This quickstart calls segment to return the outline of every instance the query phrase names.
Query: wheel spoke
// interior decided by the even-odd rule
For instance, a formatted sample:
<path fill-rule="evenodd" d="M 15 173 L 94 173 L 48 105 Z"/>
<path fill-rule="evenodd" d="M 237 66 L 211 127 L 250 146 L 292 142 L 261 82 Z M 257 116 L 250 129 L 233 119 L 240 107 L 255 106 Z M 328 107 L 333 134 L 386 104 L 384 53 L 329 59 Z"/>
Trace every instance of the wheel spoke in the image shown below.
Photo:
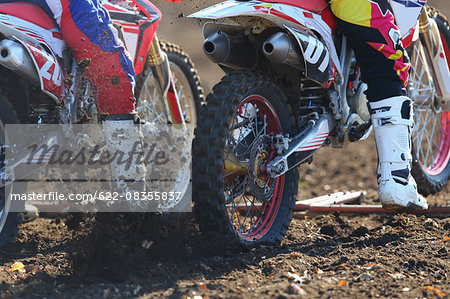
<path fill-rule="evenodd" d="M 411 56 L 411 69 L 409 83 L 410 96 L 414 101 L 414 117 L 415 127 L 413 132 L 412 141 L 414 144 L 414 151 L 415 157 L 419 162 L 419 166 L 426 172 L 431 171 L 443 163 L 442 160 L 446 157 L 440 152 L 448 141 L 440 136 L 447 136 L 447 126 L 440 120 L 443 120 L 442 112 L 439 107 L 435 107 L 436 87 L 431 75 L 428 63 L 425 59 L 425 54 L 419 40 L 413 45 Z"/>
<path fill-rule="evenodd" d="M 431 135 L 427 134 L 427 138 L 428 144 L 427 152 L 425 158 L 425 163 L 429 163 L 428 162 L 429 155 L 432 149 L 433 140 L 432 142 L 432 140 L 436 124 L 436 120 L 435 118 L 431 132 Z M 424 165 L 428 166 L 427 164 Z"/>

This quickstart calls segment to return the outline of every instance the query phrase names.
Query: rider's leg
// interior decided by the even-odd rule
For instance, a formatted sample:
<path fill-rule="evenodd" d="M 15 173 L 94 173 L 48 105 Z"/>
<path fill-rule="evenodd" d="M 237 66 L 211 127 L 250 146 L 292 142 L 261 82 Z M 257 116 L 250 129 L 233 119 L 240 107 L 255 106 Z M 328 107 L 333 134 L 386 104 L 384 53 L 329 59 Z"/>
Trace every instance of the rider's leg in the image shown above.
<path fill-rule="evenodd" d="M 387 0 L 330 0 L 331 9 L 338 19 L 338 25 L 345 34 L 354 51 L 362 73 L 362 80 L 368 84 L 368 88 L 366 92 L 370 105 L 379 161 L 378 171 L 379 175 L 379 197 L 386 208 L 407 207 L 421 209 L 427 209 L 426 200 L 418 194 L 415 182 L 410 173 L 411 161 L 411 132 L 413 123 L 412 118 L 411 101 L 406 95 L 405 87 L 408 79 L 409 61 L 400 39 L 400 33 L 396 25 Z"/>
<path fill-rule="evenodd" d="M 370 103 L 372 115 L 371 116 L 373 125 L 379 160 L 378 172 L 379 174 L 379 195 L 384 207 L 389 208 L 406 207 L 416 209 L 426 209 L 427 205 L 426 200 L 418 194 L 416 184 L 410 173 L 411 161 L 412 161 L 411 150 L 411 128 L 413 124 L 411 101 L 408 97 L 402 96 L 397 97 L 393 97 Z"/>
<path fill-rule="evenodd" d="M 135 76 L 132 62 L 125 51 L 124 47 L 120 45 L 108 13 L 97 1 L 87 0 L 45 0 L 46 4 L 50 7 L 63 35 L 64 39 L 71 48 L 75 59 L 85 67 L 85 72 L 88 79 L 95 87 L 97 95 L 97 108 L 99 112 L 110 114 L 128 114 L 134 112 L 134 103 L 133 90 L 135 82 Z"/>
<path fill-rule="evenodd" d="M 64 38 L 71 48 L 78 63 L 85 61 L 87 65 L 85 71 L 89 81 L 94 85 L 97 95 L 97 108 L 100 113 L 107 116 L 103 121 L 104 131 L 108 150 L 114 153 L 130 153 L 134 150 L 142 150 L 142 135 L 134 121 L 134 100 L 133 91 L 135 83 L 135 76 L 132 62 L 129 58 L 123 46 L 119 42 L 111 23 L 108 12 L 96 1 L 89 1 L 47 0 L 48 5 L 52 3 L 51 10 L 58 9 L 59 24 Z M 114 160 L 110 164 L 111 176 L 120 186 L 119 190 L 128 192 L 143 191 L 144 184 L 130 183 L 134 181 L 141 182 L 145 180 L 146 169 L 143 163 L 126 167 L 127 163 L 120 163 Z"/>
<path fill-rule="evenodd" d="M 70 47 L 76 60 L 86 66 L 84 70 L 88 80 L 94 85 L 97 95 L 96 107 L 104 118 L 103 123 L 107 143 L 109 151 L 129 153 L 141 149 L 142 134 L 135 124 L 133 88 L 135 84 L 135 76 L 132 62 L 124 48 L 120 43 L 115 30 L 112 26 L 108 12 L 95 0 L 31 0 L 53 16 L 60 28 L 65 40 Z M 145 166 L 141 163 L 127 168 L 127 164 L 114 161 L 110 164 L 112 177 L 117 181 L 130 179 L 139 181 L 145 179 Z M 155 23 L 159 18 L 159 12 L 155 11 Z"/>

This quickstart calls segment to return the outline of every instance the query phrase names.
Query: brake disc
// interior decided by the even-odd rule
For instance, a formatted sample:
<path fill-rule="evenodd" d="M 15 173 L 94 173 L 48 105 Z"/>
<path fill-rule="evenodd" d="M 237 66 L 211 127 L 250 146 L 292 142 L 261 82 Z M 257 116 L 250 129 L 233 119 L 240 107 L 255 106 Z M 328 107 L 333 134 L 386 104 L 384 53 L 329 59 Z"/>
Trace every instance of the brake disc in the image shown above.
<path fill-rule="evenodd" d="M 267 176 L 262 169 L 269 161 L 272 150 L 272 142 L 270 137 L 266 135 L 262 135 L 257 138 L 254 143 L 251 149 L 250 154 L 249 166 L 248 170 L 249 174 L 249 186 L 253 194 L 258 201 L 261 202 L 267 201 L 271 199 L 275 190 L 276 185 L 276 181 L 275 181 Z"/>

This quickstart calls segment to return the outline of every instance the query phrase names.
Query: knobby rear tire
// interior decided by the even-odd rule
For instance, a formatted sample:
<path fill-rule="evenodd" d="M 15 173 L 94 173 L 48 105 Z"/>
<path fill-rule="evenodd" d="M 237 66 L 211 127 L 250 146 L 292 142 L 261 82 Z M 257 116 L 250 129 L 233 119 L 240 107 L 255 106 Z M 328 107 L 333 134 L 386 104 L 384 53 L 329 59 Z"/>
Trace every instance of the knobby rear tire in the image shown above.
<path fill-rule="evenodd" d="M 284 134 L 288 133 L 293 137 L 295 121 L 290 107 L 282 91 L 269 80 L 261 75 L 245 72 L 226 75 L 219 83 L 214 86 L 213 91 L 207 98 L 207 104 L 203 106 L 200 112 L 195 137 L 193 143 L 193 192 L 194 212 L 201 231 L 209 238 L 212 238 L 223 244 L 234 245 L 236 241 L 242 245 L 249 247 L 259 244 L 279 244 L 283 238 L 291 221 L 297 193 L 299 176 L 297 169 L 293 169 L 285 174 L 285 178 L 280 205 L 273 222 L 265 234 L 258 239 L 248 240 L 241 237 L 232 224 L 226 208 L 224 190 L 224 150 L 227 133 L 234 114 L 242 100 L 250 95 L 258 94 L 265 98 L 276 111 Z"/>

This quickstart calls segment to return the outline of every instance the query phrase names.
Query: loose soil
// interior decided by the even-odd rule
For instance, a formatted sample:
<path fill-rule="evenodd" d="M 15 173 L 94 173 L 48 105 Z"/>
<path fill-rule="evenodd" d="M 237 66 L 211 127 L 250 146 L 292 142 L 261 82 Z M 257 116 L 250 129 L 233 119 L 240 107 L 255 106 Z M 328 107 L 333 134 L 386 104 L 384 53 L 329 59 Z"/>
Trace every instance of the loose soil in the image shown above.
<path fill-rule="evenodd" d="M 61 217 L 44 217 L 21 226 L 17 242 L 0 249 L 0 297 L 91 297 L 95 298 L 150 297 L 168 296 L 174 298 L 199 296 L 214 297 L 249 297 L 272 296 L 283 298 L 303 294 L 310 297 L 432 297 L 450 293 L 450 218 L 418 216 L 404 213 L 393 215 L 345 215 L 335 214 L 301 216 L 302 219 L 293 219 L 287 235 L 279 247 L 262 246 L 251 250 L 235 247 L 222 248 L 202 237 L 190 213 L 165 216 L 150 214 L 121 214 L 73 215 Z M 338 190 L 368 190 L 367 202 L 376 202 L 375 162 L 372 140 L 356 145 L 352 144 L 342 150 L 324 148 L 312 164 L 301 167 L 300 200 Z M 448 188 L 439 194 L 428 198 L 431 205 L 448 205 Z M 8 272 L 14 262 L 23 262 L 27 273 Z"/>
<path fill-rule="evenodd" d="M 272 297 L 283 298 L 299 296 L 329 298 L 358 297 L 449 297 L 450 290 L 450 217 L 419 216 L 403 213 L 392 215 L 348 215 L 334 214 L 300 216 L 293 220 L 286 236 L 280 246 L 263 246 L 252 249 L 221 247 L 201 235 L 191 214 L 176 214 L 165 216 L 150 214 L 45 215 L 33 222 L 21 225 L 17 242 L 0 248 L 0 297 L 9 298 L 21 297 L 74 298 L 170 297 L 177 298 L 200 296 L 211 298 L 220 297 Z M 344 190 L 367 190 L 366 203 L 377 203 L 375 171 L 376 159 L 372 135 L 367 142 L 349 144 L 343 149 L 324 148 L 316 155 L 313 163 L 300 168 L 301 179 L 298 200 Z M 196 8 L 193 1 L 185 1 L 174 10 L 172 4 L 156 2 L 166 16 L 161 25 L 163 39 L 177 42 L 199 62 L 202 78 L 210 78 L 204 82 L 207 90 L 221 77 L 220 73 L 204 60 L 199 51 L 201 39 L 187 42 L 194 35 L 200 36 L 200 26 L 182 27 L 190 32 L 169 33 L 187 22 L 182 16 L 210 4 L 201 2 Z M 449 187 L 438 194 L 427 198 L 431 205 L 450 205 Z M 16 261 L 25 264 L 25 273 L 8 271 Z M 430 3 L 444 6 L 444 1 L 435 0 Z"/>

